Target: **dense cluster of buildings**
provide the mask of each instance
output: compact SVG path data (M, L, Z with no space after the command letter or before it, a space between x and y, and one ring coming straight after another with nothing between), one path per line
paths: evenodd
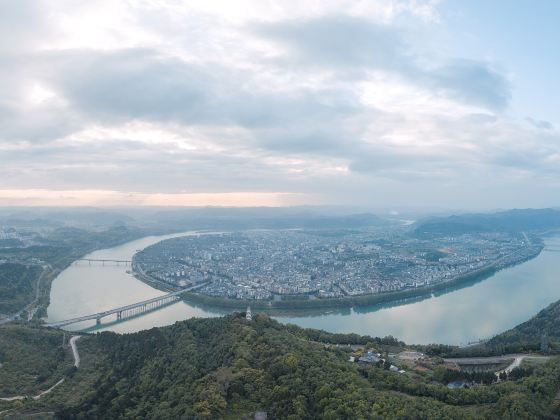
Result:
M163 241L137 253L134 260L140 270L154 279L178 286L206 283L196 291L205 295L241 299L277 299L287 295L307 295L311 298L334 298L396 291L445 282L490 267L501 268L532 257L540 252L541 244L534 244L524 235L501 233L486 233L422 239L404 233L380 232L365 230L331 231L274 230L187 236Z

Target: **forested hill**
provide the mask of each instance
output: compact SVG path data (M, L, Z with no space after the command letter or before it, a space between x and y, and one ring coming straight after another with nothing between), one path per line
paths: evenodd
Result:
M97 378L78 404L59 403L57 413L59 418L200 418L250 419L258 411L266 411L269 419L441 418L542 418L553 415L553 401L557 391L560 369L557 363L549 363L527 372L523 378L498 384L467 389L450 389L435 376L420 371L403 374L373 365L362 366L348 361L350 351L315 342L318 332L293 326L284 326L264 315L258 315L248 322L241 313L221 318L187 320L171 326L125 335L103 333L81 340L81 347L105 356L94 365ZM375 339L369 345L385 352L383 343L391 343L394 350L401 344L391 338L386 341ZM82 358L84 365L71 381L83 381L83 369L87 369L88 354ZM344 340L351 337L323 333L321 339Z
M488 346L504 346L508 348L529 349L540 350L542 346L548 351L555 353L560 352L560 300L541 310L536 316L512 329L496 336L488 342Z
M556 355L560 355L560 301L551 304L529 320L509 330L499 334L482 344L466 347L461 347L436 344L415 347L429 354L444 357L471 357L534 352L545 353Z
M459 234L481 232L491 232L500 231L513 232L555 229L560 228L560 211L555 209L516 209L501 212L457 215L447 217L435 218L422 221L418 225L415 230L416 235L449 234Z

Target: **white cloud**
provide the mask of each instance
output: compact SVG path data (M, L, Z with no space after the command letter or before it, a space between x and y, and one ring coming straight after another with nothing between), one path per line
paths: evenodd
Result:
M132 190L140 203L191 201L175 194L221 194L225 204L230 197L259 197L266 202L304 202L355 202L375 204L381 199L419 203L425 198L432 202L463 199L462 190L474 197L486 178L507 192L521 179L542 182L542 191L556 191L560 137L553 123L534 118L518 121L506 112L513 89L506 71L487 61L441 56L435 52L429 60L419 54L413 41L415 27L427 31L441 20L437 2L416 0L388 1L200 1L146 0L131 2L62 0L57 2L23 1L0 7L0 37L9 41L0 48L0 183L5 203L11 193L20 201L46 190L50 201L57 190L72 191L73 200L115 203ZM213 204L219 195L204 198Z

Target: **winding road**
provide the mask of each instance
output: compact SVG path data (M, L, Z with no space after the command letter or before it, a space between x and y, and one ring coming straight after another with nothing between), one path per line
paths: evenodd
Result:
M80 362L80 358L76 343L76 341L82 336L77 335L76 336L72 336L69 342L72 349L74 360L74 366L79 369Z
M64 377L61 379L48 389L38 394L39 395L29 397L29 396L22 395L7 397L0 398L0 401L6 401L23 400L29 398L37 400L53 391L57 387L64 382L66 378ZM76 342L81 336L76 335L71 337L69 341L72 350L74 361L74 366L79 369L80 362L80 358Z
M38 308L36 305L38 303L40 295L40 290L41 282L46 273L52 271L52 267L48 264L45 264L41 266L43 269L37 280L35 288L35 295L34 299L23 308L17 312L6 316L2 319L0 319L0 325L8 323L20 318L21 314L25 311L29 311L28 317L28 321L30 321L34 315Z

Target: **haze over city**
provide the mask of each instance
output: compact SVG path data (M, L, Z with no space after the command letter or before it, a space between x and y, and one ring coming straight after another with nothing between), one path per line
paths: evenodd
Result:
M560 419L560 239L559 0L0 0L0 419L331 419Z
M557 2L502 1L245 1L55 1L0 2L0 205L186 205L267 206L338 204L383 208L416 207L478 209L558 206L560 141L558 129L558 33L556 18L560 6Z

